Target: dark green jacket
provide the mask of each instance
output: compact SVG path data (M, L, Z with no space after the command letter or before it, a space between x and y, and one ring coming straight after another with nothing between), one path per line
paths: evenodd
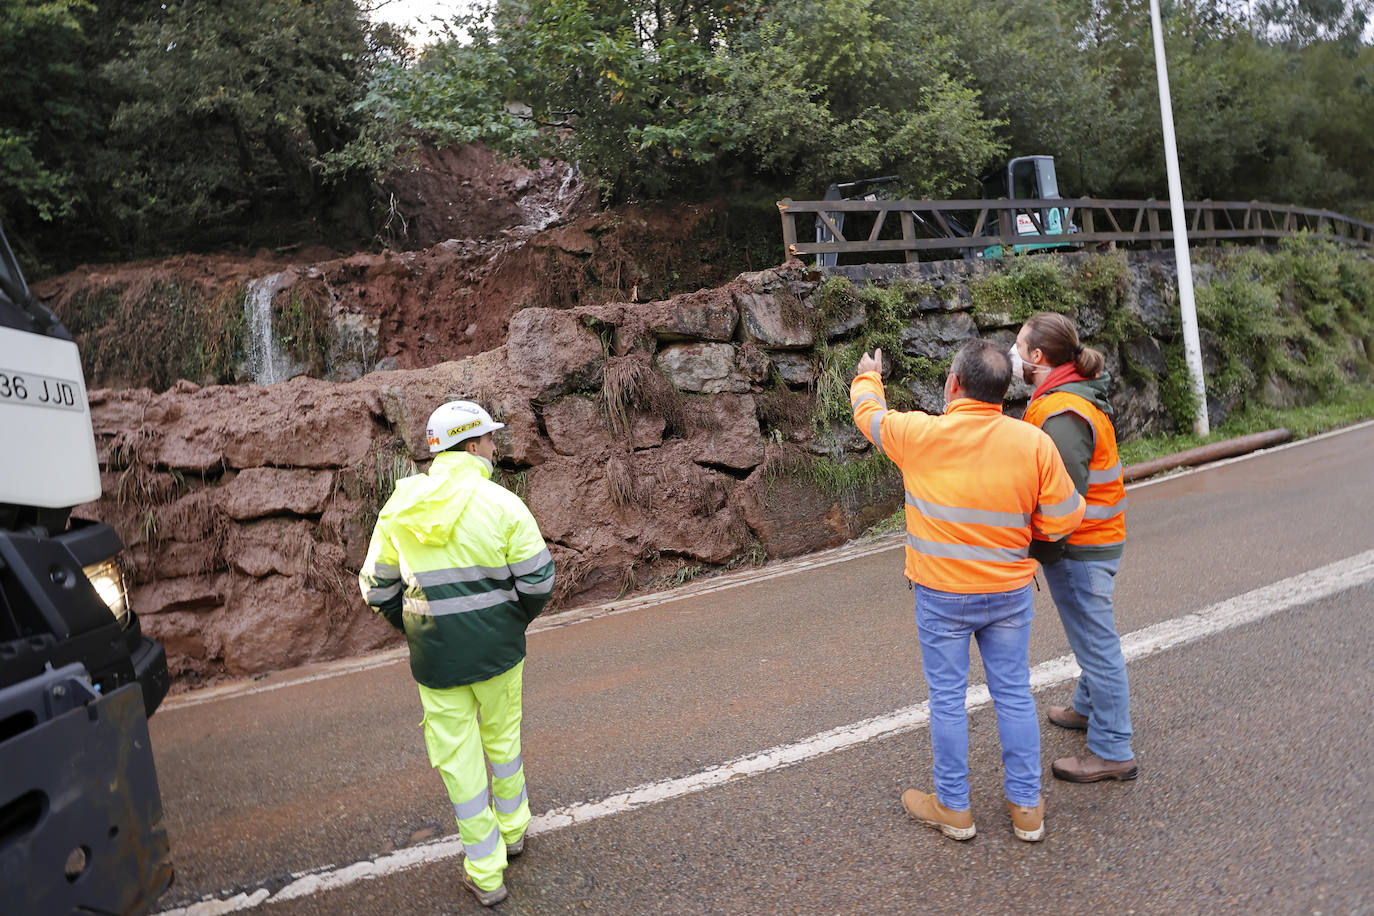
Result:
M1095 446L1095 439L1091 425L1084 419L1071 413L1061 413L1047 419L1041 428L1054 442L1077 491L1086 497L1088 486L1088 470ZM1057 386L1042 394L1057 391L1067 392L1083 398L1110 418L1114 413L1108 397L1111 379L1104 370L1095 379L1069 382ZM1065 544L1062 555L1071 559L1086 560L1109 559L1122 556L1123 549L1121 545L1102 547Z
M510 669L526 656L525 629L547 604L554 584L554 564L533 517L521 499L488 479L490 471L484 461L466 452L441 452L427 474L402 479L380 513L359 579L365 600L393 626L405 633L410 649L412 675L418 683L440 689L486 680Z

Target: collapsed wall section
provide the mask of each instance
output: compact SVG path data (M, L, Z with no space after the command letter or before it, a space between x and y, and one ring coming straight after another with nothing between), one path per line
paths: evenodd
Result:
M848 383L859 353L880 345L890 359L889 404L938 412L948 360L966 339L981 335L1010 345L1029 308L1069 311L1120 381L1114 399L1121 438L1171 426L1168 360L1176 341L1170 259L1113 254L1026 260L1010 270L978 262L859 268L825 277L797 263L741 276L726 286L650 303L623 302L569 309L527 308L513 314L504 347L425 369L377 371L345 384L303 377L269 387L178 384L166 392L93 390L91 404L104 475L104 497L81 512L114 523L130 548L135 586L131 599L149 633L163 642L181 683L248 675L392 645L398 638L361 603L355 580L377 512L398 479L428 466L424 425L432 408L451 398L477 399L508 425L497 433L498 480L526 499L550 545L559 571L555 597L563 606L613 598L638 588L670 586L706 572L836 546L902 506L902 486L892 466L874 452L848 419ZM1019 381L1011 394L1013 413L1030 393Z

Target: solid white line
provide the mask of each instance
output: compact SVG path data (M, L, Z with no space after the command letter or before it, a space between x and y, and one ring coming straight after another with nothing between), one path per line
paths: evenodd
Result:
M757 775L840 751L868 741L895 736L928 725L929 704L923 703L820 733L793 744L782 745L680 777L648 783L605 798L550 810L533 818L528 830L530 836L550 832L700 792L741 777ZM1374 549L1225 600L1194 613L1153 624L1122 637L1122 649L1127 661L1133 661L1374 582ZM274 893L264 888L222 899L213 898L166 912L167 916L208 916L329 891L457 856L463 848L455 835L378 858L302 876ZM1031 670L1031 689L1041 689L1070 681L1080 672L1071 655L1063 656L1035 665ZM966 705L971 711L991 703L986 684L969 688Z

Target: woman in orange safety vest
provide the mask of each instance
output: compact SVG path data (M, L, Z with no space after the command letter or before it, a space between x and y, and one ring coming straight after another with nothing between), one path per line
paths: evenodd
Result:
M1041 428L1054 442L1075 485L1088 504L1082 524L1064 541L1035 543L1031 554L1038 558L1081 672L1070 706L1049 706L1048 719L1059 726L1087 731L1087 753L1053 760L1052 771L1056 777L1075 782L1134 779L1138 772L1131 745L1128 678L1114 619L1113 592L1125 538L1126 495L1107 393L1110 381L1101 352L1081 345L1074 324L1061 314L1042 313L1032 316L1021 329L1010 353L1014 372L1035 388L1023 419Z

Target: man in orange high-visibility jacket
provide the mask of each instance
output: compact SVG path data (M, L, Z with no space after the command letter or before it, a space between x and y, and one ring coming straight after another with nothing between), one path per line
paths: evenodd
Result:
M907 523L906 576L914 583L916 620L929 699L935 793L907 789L901 800L910 817L961 841L976 835L968 789L966 700L970 637L977 640L998 721L1004 764L1004 788L1015 836L1034 842L1044 837L1044 806L1040 794L1040 736L1034 701L1029 690L1028 642L1033 609L1030 585L1038 564L1028 555L1033 534L1047 540L1062 540L1078 526L1086 509L1051 439L1038 428L1003 415L1001 405L1011 378L1010 356L996 345L975 338L957 352L945 383L946 408L943 416L888 410L881 378L881 350L862 357L850 391L855 423L876 449L899 466L904 479Z

